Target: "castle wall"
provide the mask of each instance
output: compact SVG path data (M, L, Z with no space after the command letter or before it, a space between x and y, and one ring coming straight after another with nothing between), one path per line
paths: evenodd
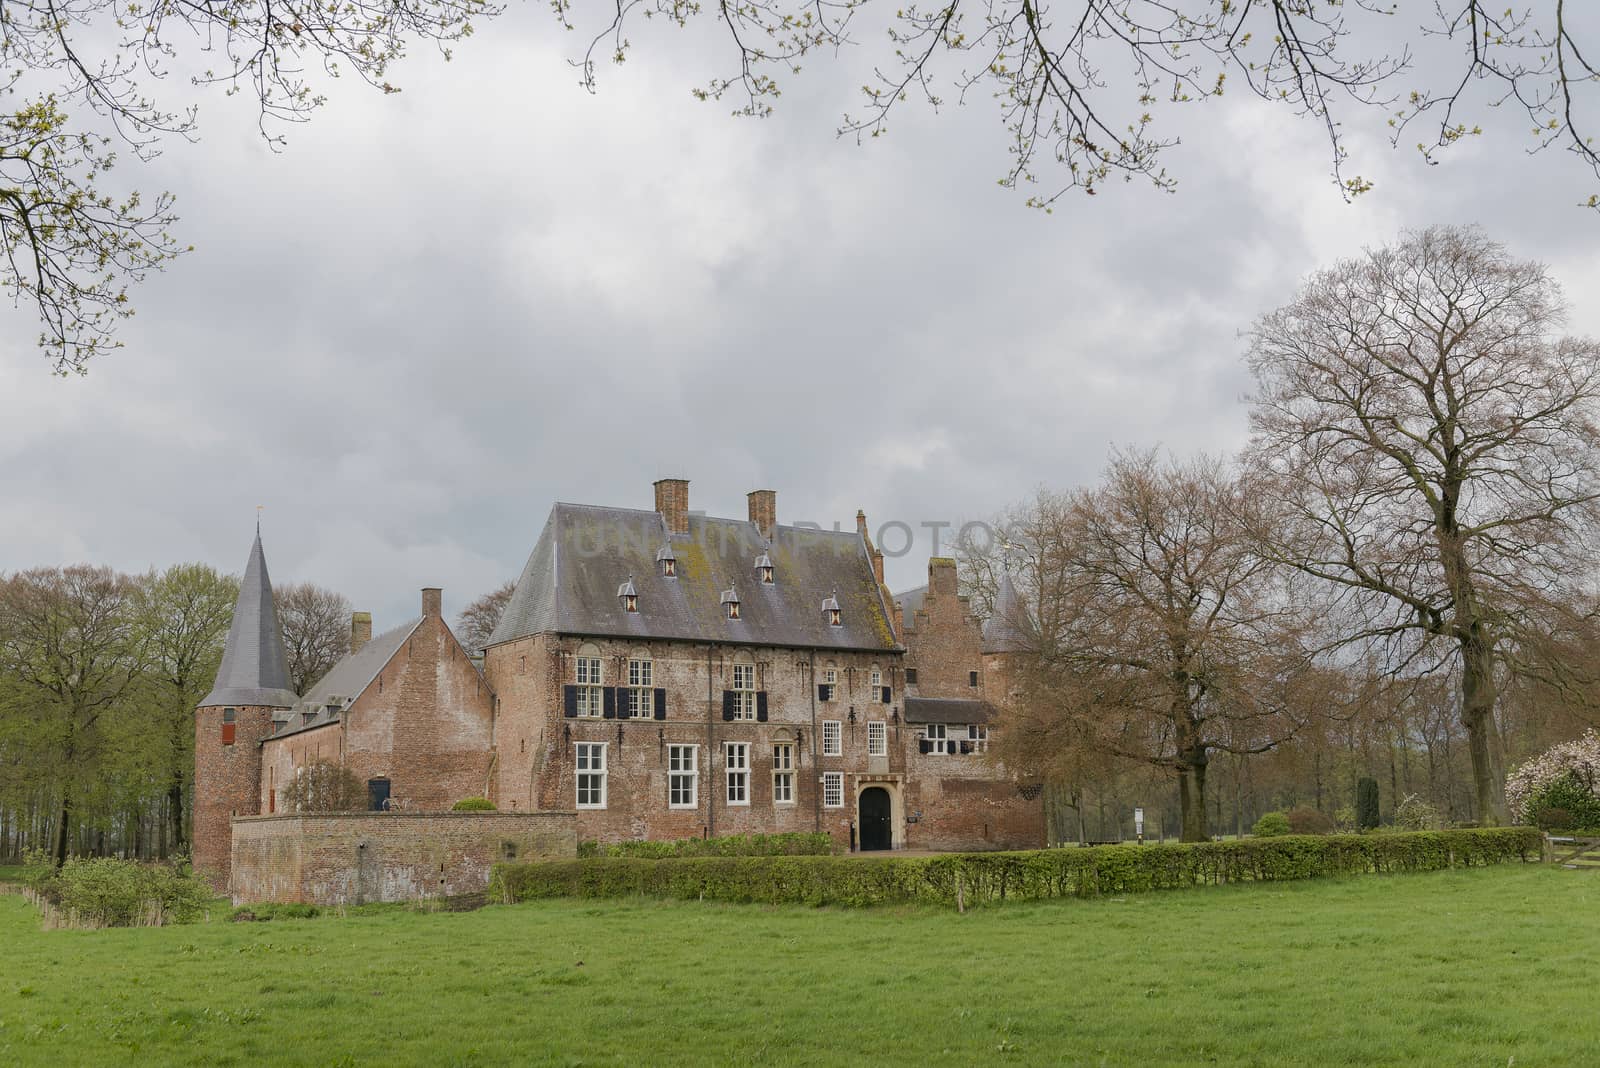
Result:
M400 813L392 812L248 817L232 821L232 899L236 905L266 902L299 902L330 906L462 896L484 892L492 865L503 860L555 859L576 857L577 841L574 816L569 813Z

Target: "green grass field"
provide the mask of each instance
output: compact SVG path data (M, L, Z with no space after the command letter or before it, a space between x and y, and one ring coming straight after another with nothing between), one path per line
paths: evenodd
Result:
M1594 1011L1594 966L1600 959L1600 876L1521 865L1433 874L1232 887L992 908L963 914L918 910L851 911L649 902L546 902L443 915L393 911L354 917L106 931L43 931L21 897L0 894L0 1065L158 1064L385 1065L750 1063L797 1064L1334 1064L1545 1065L1594 1063L1600 1052L1600 1018Z

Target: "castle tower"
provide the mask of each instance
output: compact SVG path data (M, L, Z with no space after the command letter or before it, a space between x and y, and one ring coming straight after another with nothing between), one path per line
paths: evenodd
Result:
M981 649L984 666L986 691L997 705L1009 704L1021 683L1019 672L1023 655L1038 649L1037 633L1025 601L1015 588L1009 573L1002 573L990 616L983 624Z
M231 864L231 817L256 814L260 811L261 742L273 732L273 710L290 708L299 700L290 688L287 658L258 529L247 563L219 671L213 688L196 709L193 833L195 867L221 889L227 886Z

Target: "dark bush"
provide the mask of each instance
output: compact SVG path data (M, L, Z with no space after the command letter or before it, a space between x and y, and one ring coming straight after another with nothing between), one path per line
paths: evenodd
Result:
M1315 808L1303 806L1291 810L1286 816L1291 834L1330 835L1335 829L1333 819Z
M43 901L61 913L69 925L91 927L156 926L169 923L190 923L202 916L212 895L210 889L184 865L147 864L111 858L69 858L59 870L33 884Z
M1290 834L1291 829L1287 816L1280 812L1269 812L1260 817L1252 827L1252 835L1259 838L1280 836Z
M1356 823L1359 830L1371 830L1377 828L1381 821L1379 785L1375 779L1368 777L1363 777L1358 780L1356 795Z
M1570 830L1576 825L1572 814L1569 810L1559 807L1546 807L1538 810L1535 819L1536 825L1545 831L1557 831Z
M1596 797L1574 772L1569 771L1550 782L1531 796L1527 808L1529 812L1538 813L1548 809L1561 809L1567 812L1569 819L1567 827L1600 828L1600 797Z
M911 857L852 858L825 856L701 857L662 860L616 857L495 865L490 882L490 899L507 902L556 897L605 898L640 896L746 902L857 906L908 903L947 905L1105 895L1241 881L1279 881L1374 872L1426 871L1541 858L1542 834L1533 827L1375 835L1288 836L1209 843L1103 847Z
M485 797L468 797L457 801L452 807L452 811L462 812L485 811L497 811L494 803Z
M295 774L282 789L282 810L292 813L313 813L363 811L369 807L368 787L346 766L328 761L317 761L296 769Z

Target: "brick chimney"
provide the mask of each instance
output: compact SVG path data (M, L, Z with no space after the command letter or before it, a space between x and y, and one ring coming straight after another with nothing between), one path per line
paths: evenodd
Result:
M422 591L422 613L425 618L438 618L442 616L442 589L435 587L424 587Z
M689 480L668 478L658 480L653 483L655 494L655 509L664 519L668 532L674 534L687 534L689 527L688 490Z
M747 494L749 520L766 540L771 541L776 527L776 496L774 490L755 490Z
M372 618L370 612L358 611L352 613L350 632L350 653L354 654L360 651L371 638L372 634Z
M868 522L864 510L858 509L856 520L858 534L863 540L868 551L876 582L880 586L884 585L884 556L871 540L868 530Z

